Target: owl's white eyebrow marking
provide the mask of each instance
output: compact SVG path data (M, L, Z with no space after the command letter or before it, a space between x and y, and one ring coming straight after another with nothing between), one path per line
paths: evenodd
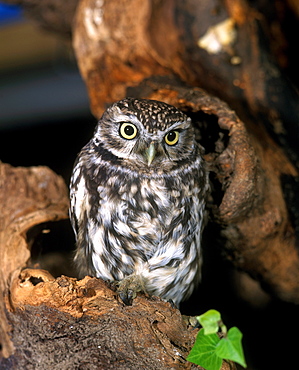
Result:
M125 119L126 116L131 118L131 120L134 115L138 120L145 128L149 133L153 133L155 134L159 131L164 131L168 129L173 125L177 123L182 123L186 122L190 120L185 114L176 108L165 103L151 100L143 99L138 99L128 98L118 102L113 105L110 109L118 109L118 114L117 122L120 119Z

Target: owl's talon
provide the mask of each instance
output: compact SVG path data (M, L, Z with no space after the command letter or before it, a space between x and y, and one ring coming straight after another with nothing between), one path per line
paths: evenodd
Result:
M133 300L136 298L138 292L142 290L141 282L140 281L140 277L135 275L132 275L127 277L118 283L118 287L117 292L122 301L127 305L132 305Z
M128 298L126 294L124 293L126 292L118 292L118 295L122 301L125 305L130 306L132 305L132 302L128 301Z
M125 305L130 306L132 305L133 300L136 296L136 292L135 294L131 291L120 291L122 292L118 292L118 294L121 299Z
M174 302L172 299L168 299L167 302L170 303L171 307L175 309L178 309L179 308Z
M186 324L187 326L191 326L193 328L199 328L200 326L200 325L196 317L197 316L194 316L182 315L183 320Z

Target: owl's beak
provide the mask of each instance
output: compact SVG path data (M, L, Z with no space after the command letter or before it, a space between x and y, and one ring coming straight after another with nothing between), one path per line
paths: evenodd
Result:
M155 157L156 153L155 143L151 143L147 149L145 151L145 156L147 160L148 164L148 166L150 166Z

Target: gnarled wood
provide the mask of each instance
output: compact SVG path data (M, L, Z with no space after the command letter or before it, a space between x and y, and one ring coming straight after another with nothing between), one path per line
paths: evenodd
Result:
M26 266L30 256L30 246L32 241L27 239L27 234L29 230L38 225L53 221L57 221L68 217L68 193L63 179L54 173L49 168L43 167L17 168L0 162L0 259L1 263L0 276L0 324L1 354L7 358L12 352L13 347L8 334L10 327L7 322L4 310L3 295L9 287L12 276Z
M43 270L29 270L23 271L12 283L10 294L11 307L14 311L8 315L18 329L13 331L13 341L18 345L13 359L19 367L26 368L40 362L37 358L42 357L42 363L34 368L43 369L60 365L64 369L77 369L83 367L89 369L97 368L112 369L125 369L129 368L140 369L186 369L197 368L190 363L187 363L185 359L194 341L197 330L187 328L178 310L172 307L170 303L163 302L159 299L147 299L143 296L138 296L134 302L133 306L125 306L117 297L114 291L108 288L102 280L88 277L79 281L63 276L56 279L52 278ZM25 320L26 324L38 339L33 342L30 334L25 334L21 320ZM40 283L34 285L31 281L36 277ZM62 349L67 346L67 350L58 350L61 345ZM27 343L32 343L29 348Z

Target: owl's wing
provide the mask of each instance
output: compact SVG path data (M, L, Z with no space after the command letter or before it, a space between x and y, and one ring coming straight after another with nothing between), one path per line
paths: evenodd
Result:
M84 217L84 213L86 209L87 193L86 185L84 176L82 172L80 162L77 162L74 167L73 173L70 184L70 208L69 213L70 219L72 226L77 238L79 227L79 221Z

